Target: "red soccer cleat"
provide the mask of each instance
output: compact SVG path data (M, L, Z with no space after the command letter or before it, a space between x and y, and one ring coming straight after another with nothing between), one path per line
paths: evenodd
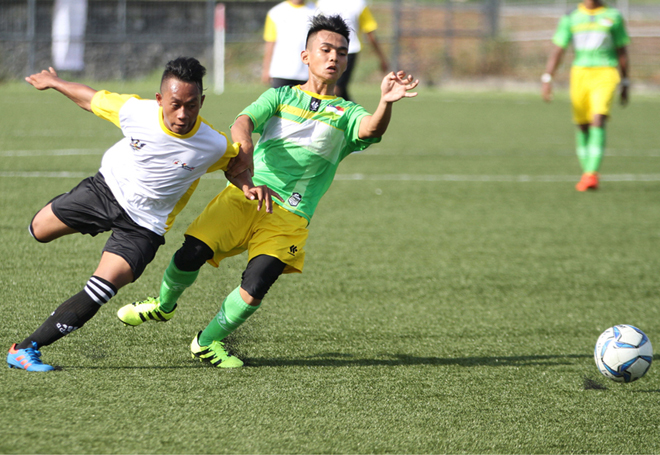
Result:
M598 173L584 173L580 181L576 185L576 190L583 192L590 190L594 190L598 189L599 182Z

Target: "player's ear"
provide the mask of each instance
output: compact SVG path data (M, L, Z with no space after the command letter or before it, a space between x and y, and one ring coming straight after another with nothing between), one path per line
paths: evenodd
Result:
M158 105L162 107L162 97L161 93L157 92L156 95L156 100L158 104Z
M200 101L200 108L202 107L205 99L205 95L202 95Z
M301 52L301 58L303 63L307 65L308 63L309 65L309 51L306 49Z

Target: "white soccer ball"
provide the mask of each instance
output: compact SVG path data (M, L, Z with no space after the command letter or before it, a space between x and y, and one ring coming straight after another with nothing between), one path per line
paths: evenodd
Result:
M617 382L632 382L644 376L651 366L653 353L651 343L647 336L639 329L630 325L616 325L605 330L598 339L594 351L595 362L600 372L605 376Z

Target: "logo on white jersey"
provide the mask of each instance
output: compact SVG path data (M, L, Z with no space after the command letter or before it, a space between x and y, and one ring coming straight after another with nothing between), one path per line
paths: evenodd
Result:
M184 162L181 160L177 159L172 163L177 167L179 167L187 171L192 171L196 168L188 165Z
M138 151L143 148L146 144L146 143L138 139L133 139L131 136L131 142L130 144L132 148L134 151Z

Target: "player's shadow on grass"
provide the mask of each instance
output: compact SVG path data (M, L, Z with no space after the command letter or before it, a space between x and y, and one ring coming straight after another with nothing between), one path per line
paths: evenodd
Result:
M351 354L335 353L323 353L302 358L292 359L280 359L252 358L248 359L248 366L253 367L303 366L307 367L314 366L332 366L336 367L357 366L402 366L435 365L443 366L448 365L456 365L465 367L480 366L498 367L552 365L569 365L575 363L571 360L590 358L594 356L585 354L563 355L500 356L484 357L458 357L454 358L444 357L422 357L403 354L399 354L370 359L357 357Z

